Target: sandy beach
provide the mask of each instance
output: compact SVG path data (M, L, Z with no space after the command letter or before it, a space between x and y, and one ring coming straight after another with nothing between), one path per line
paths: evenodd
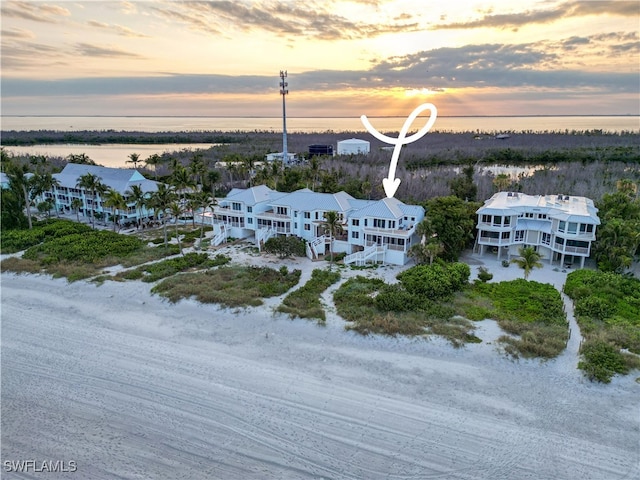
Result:
M494 321L479 322L477 334L484 342L456 349L437 337L422 339L364 336L344 330L344 321L336 316L330 301L337 284L322 296L328 310L326 326L273 313L283 297L270 299L260 308L230 310L185 300L175 305L149 293L150 285L140 282L72 283L42 275L1 274L2 337L2 478L167 479L631 479L640 476L640 385L635 382L637 372L606 385L588 382L576 368L579 333L569 310L573 333L566 352L552 361L510 360L497 350L493 340L501 334ZM10 473L7 461L75 461L76 473ZM301 259L280 261L272 257L240 256L234 261L301 268L303 283L320 264ZM494 275L494 281L523 276L515 266L503 268L494 260L469 257L473 279L483 262ZM530 279L562 285L566 274L547 266L532 272ZM390 281L400 268L387 267L346 274L378 275Z

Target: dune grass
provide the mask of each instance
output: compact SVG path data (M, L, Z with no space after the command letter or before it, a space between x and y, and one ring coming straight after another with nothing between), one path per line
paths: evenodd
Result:
M291 318L301 318L316 319L320 325L326 323L326 314L319 298L322 293L330 286L335 283L341 278L339 272L330 272L326 270L314 269L310 280L303 286L287 295L280 306L278 307L277 311L290 315Z
M276 270L264 267L224 266L217 269L202 272L179 274L165 279L152 288L152 292L160 295L175 303L182 299L192 298L202 303L216 303L228 307L260 306L263 302L262 298L282 295L297 284L301 274L300 269L289 272L284 269Z

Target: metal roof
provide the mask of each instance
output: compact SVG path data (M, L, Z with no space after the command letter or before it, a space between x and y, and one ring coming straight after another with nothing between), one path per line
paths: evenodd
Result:
M52 175L59 181L61 187L72 188L77 188L78 181L80 177L86 174L92 174L99 178L102 183L124 195L134 185L139 185L144 192L153 192L157 191L157 182L147 179L135 169L122 169L91 165L68 163L60 173Z

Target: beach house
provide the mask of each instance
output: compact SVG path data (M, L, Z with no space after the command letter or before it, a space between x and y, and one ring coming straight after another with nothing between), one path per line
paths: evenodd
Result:
M63 213L73 213L76 198L81 201L78 211L84 215L90 215L91 211L99 215L109 215L113 213L111 208L104 205L104 193L97 193L95 197L92 192L78 186L80 176L92 173L105 186L107 190L112 189L123 195L127 204L127 208L119 213L122 224L135 223L140 219L149 218L153 213L143 207L138 208L131 196L131 188L138 185L145 194L150 195L157 190L157 182L147 179L135 169L122 169L91 165L68 163L60 173L52 175L59 182L53 189L43 194L43 199L50 198L54 201L56 211Z
M509 259L513 256L518 256L519 247L533 246L541 256L551 264L557 263L562 267L577 264L583 269L585 260L590 255L591 245L596 239L596 228L600 223L593 201L585 197L565 195L528 195L516 192L498 192L486 201L476 212L478 217L477 227L478 233L474 251L482 255L486 253L495 254L498 259Z
M409 249L417 240L416 225L424 219L424 210L421 206L407 205L394 198L386 198L382 200L366 200L356 199L344 192L332 193L317 193L305 188L289 193L278 192L262 185L246 189L232 189L225 198L218 199L218 203L210 217L214 228L214 234L222 240L224 234L236 238L252 239L259 248L273 235L293 235L307 241L307 257L315 259L327 253L331 241L335 253L346 252L345 263L361 264L369 262L380 262L402 266L409 261ZM324 228L325 216L328 211L336 211L343 231L331 238Z

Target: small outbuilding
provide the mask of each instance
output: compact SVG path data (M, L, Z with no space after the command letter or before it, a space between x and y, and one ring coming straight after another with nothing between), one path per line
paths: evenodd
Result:
M363 154L367 155L370 151L370 142L359 139L354 138L350 139L344 140L337 142L337 154L340 155Z

